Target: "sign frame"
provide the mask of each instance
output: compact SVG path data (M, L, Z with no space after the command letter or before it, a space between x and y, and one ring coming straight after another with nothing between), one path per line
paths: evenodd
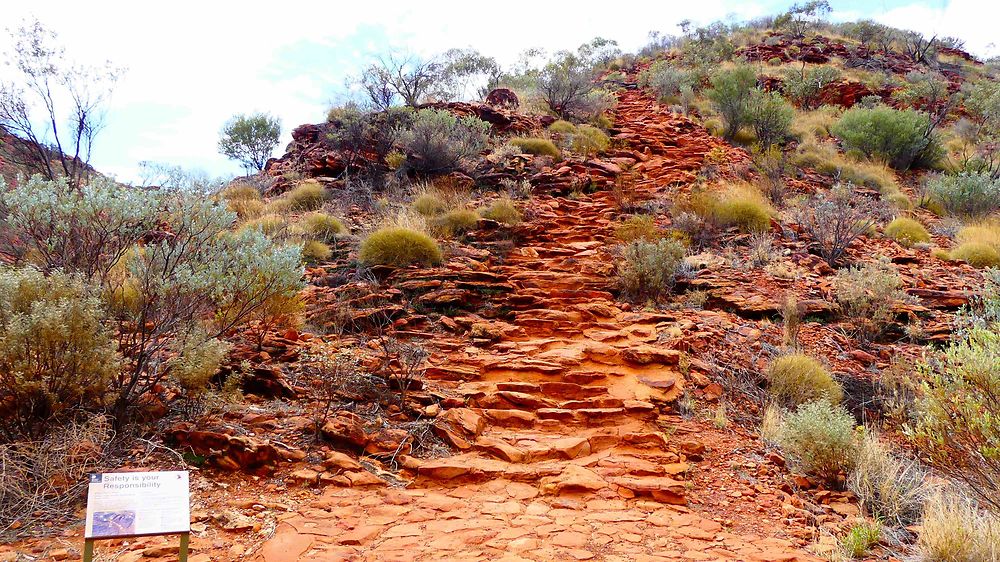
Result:
M187 562L189 550L190 528L190 471L136 471L138 472L98 473L89 475L87 517L85 522L83 562L93 562L96 541L103 540L142 537L180 535L179 562ZM186 485L184 496L188 504L183 507L184 519L183 531L179 525L176 530L141 532L109 533L94 534L94 517L98 512L91 512L95 507L90 503L96 499L97 494L104 491L103 483L106 476L112 476L120 480L122 489L135 488L141 489L165 476L174 476L178 479L182 479ZM130 525L134 523L135 514L140 510L128 510L118 511L120 503L109 512L113 516L124 513L132 516L128 521ZM95 491L94 484L102 485L100 490ZM135 500L141 500L140 494L136 494ZM118 502L127 502L127 499L119 499Z

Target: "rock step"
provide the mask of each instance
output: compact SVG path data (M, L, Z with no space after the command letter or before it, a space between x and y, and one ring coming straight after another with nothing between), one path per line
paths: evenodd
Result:
M537 483L541 492L550 495L559 495L565 493L592 493L603 489L626 490L635 496L647 496L656 501L669 504L682 505L686 503L684 481L668 476L643 476L629 473L619 474L617 470L601 466L596 462L585 466L565 461L544 461L533 463L519 463L480 457L474 454L465 454L421 462L413 469L417 475L416 486L424 485L435 486L451 483L455 485L501 478L517 482L530 482Z
M537 394L509 391L497 391L497 392L476 397L469 401L472 406L485 409L518 409L531 411L548 410L623 410L625 406L624 400L608 396L603 396L564 401L548 398Z
M525 382L501 382L496 384L496 390L540 394L549 397L575 400L603 395L607 393L607 389L602 386L588 386L567 382L555 381L551 382L544 382L537 384Z

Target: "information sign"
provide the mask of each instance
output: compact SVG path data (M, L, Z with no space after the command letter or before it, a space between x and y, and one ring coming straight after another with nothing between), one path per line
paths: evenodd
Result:
M90 474L85 533L85 539L121 538L135 536L190 533L189 475L187 471L139 472Z

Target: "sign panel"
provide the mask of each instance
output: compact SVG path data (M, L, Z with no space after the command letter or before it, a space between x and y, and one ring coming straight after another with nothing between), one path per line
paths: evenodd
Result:
M85 538L116 538L145 535L188 533L190 529L189 476L187 471L143 472L90 474L85 533Z

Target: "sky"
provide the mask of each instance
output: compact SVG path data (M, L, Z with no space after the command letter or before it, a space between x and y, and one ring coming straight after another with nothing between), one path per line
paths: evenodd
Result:
M56 33L72 58L84 64L109 60L128 69L113 91L105 128L95 142L92 166L123 181L139 181L141 160L164 163L219 176L240 175L241 167L217 153L220 127L234 114L264 111L281 118L284 134L275 155L281 155L296 125L321 122L332 103L343 99L346 81L382 53L409 53L427 56L455 47L472 47L509 65L526 48L539 47L551 51L574 48L596 36L616 39L624 50L636 50L646 42L649 31L678 34L677 23L688 18L699 25L726 18L741 20L782 12L793 2L782 0L724 0L621 2L578 0L571 3L506 0L502 2L412 1L345 2L182 0L167 2L51 0L43 2L20 2L4 8L4 22L13 28L21 19L35 17ZM898 27L965 38L967 49L980 56L1000 54L992 43L1000 7L994 0L830 0L833 20L874 19ZM9 38L3 35L0 51L8 50Z

